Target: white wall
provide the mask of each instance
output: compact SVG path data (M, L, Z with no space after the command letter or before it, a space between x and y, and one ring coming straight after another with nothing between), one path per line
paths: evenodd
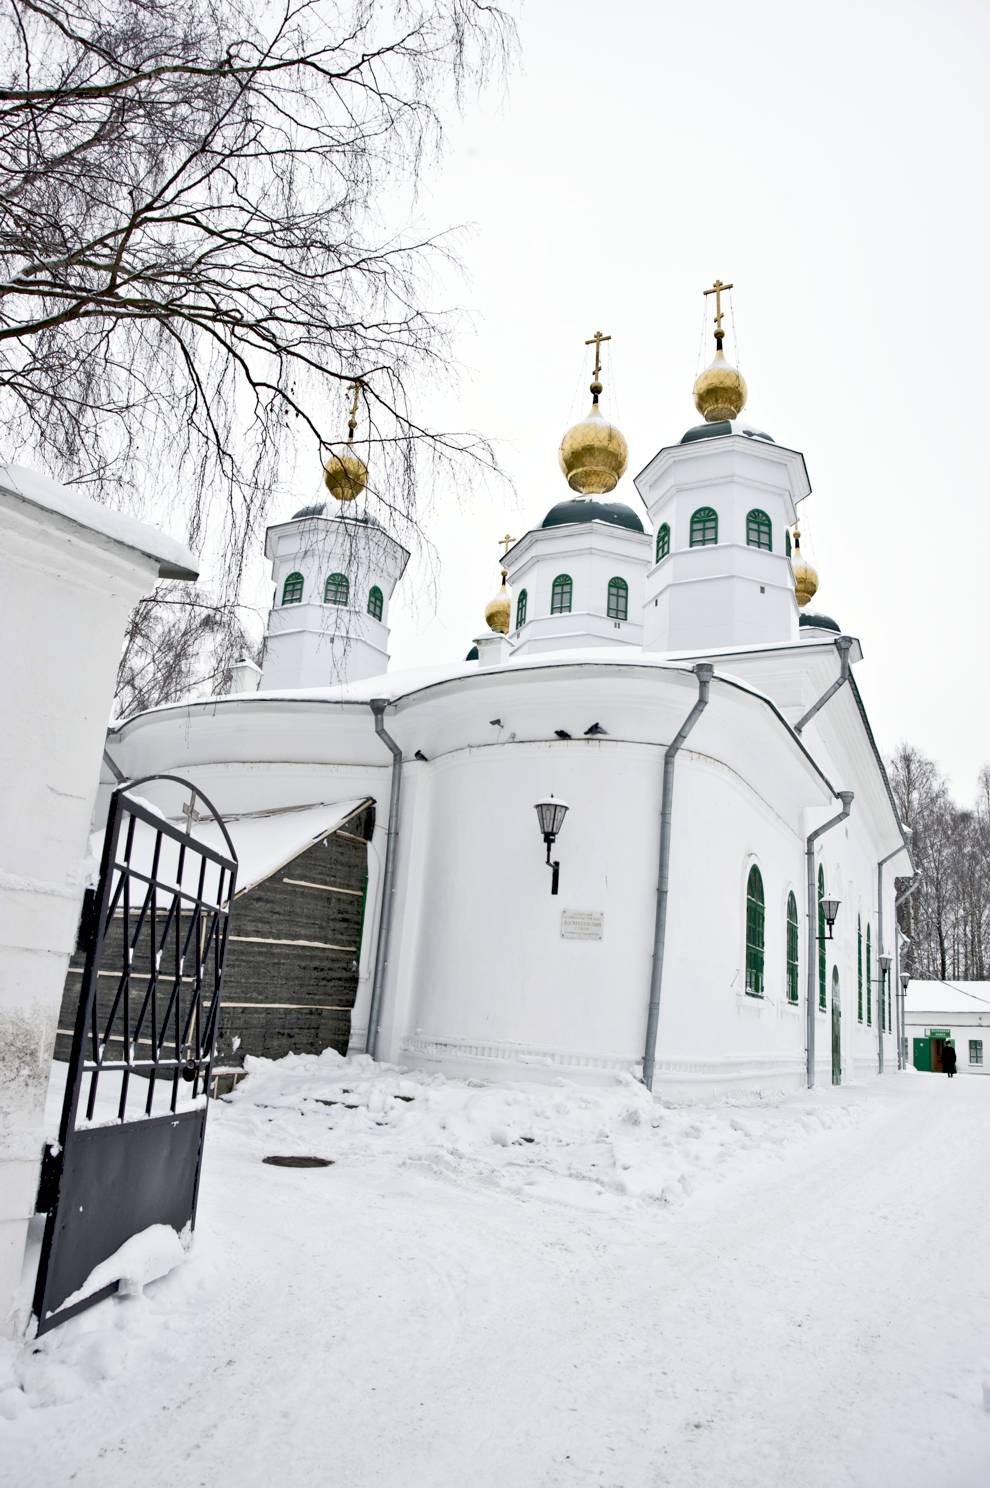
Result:
M74 945L85 878L88 836L123 632L130 607L153 586L159 571L152 530L116 517L117 527L146 550L106 536L99 509L55 487L53 511L0 489L0 631L4 638L0 676L4 712L0 738L0 769L4 784L3 830L0 834L0 1328L14 1326L9 1311L18 1282L28 1221L33 1213L42 1147L44 1106L67 962ZM71 521L58 508L72 505L75 515Z

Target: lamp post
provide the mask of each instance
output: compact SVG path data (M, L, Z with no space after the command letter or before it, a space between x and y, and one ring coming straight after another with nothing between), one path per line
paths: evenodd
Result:
M833 937L833 927L837 916L840 900L829 898L822 898L822 909L827 928L827 939L831 940Z
M551 850L569 809L567 804L551 796L534 804L537 813L540 831L546 846L546 864L552 871L551 895L558 895L560 861L551 861Z

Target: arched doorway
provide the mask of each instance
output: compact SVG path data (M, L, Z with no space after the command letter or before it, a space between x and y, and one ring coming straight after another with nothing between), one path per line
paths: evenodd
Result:
M841 1015L839 975L837 967L833 967L832 978L831 1019L832 1053L832 1084L837 1086L842 1084L841 1055Z

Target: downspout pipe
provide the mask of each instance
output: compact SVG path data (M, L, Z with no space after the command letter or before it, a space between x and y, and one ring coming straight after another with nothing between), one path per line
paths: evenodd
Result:
M793 727L798 736L807 724L831 698L850 679L850 655L852 644L852 637L840 636L833 642L840 655L840 672L838 677Z
M897 951L896 969L897 973L897 1005L899 1013L898 1058L898 1069L905 1069L906 1057L905 1045L906 1037L906 1019L905 992L901 982L899 952L897 941L897 912L903 903L921 886L922 874L916 871L907 887L895 898L895 944Z
M815 844L819 838L849 817L854 796L852 791L841 791L836 794L842 803L842 811L810 833L806 840L807 915L808 919L806 990L807 1014L807 1088L814 1089L815 1079L816 983L818 960L817 890L815 868Z
M878 1020L878 1074L884 1073L884 988L885 976L879 959L885 954L883 892L883 869L885 864L905 850L906 845L903 841L900 845L879 862L877 868L878 920L878 959L877 964L880 972L879 983L880 996L878 1000L880 1016Z
M698 684L698 697L677 734L665 750L662 781L659 848L658 878L648 1014L643 1064L643 1082L651 1092L653 1087L664 959L667 910L669 894L669 868L675 758L708 704L714 668L711 663L700 663L693 668Z
M402 749L385 729L383 718L389 700L376 697L368 702L374 716L375 732L392 754L391 786L376 953L365 1051L374 1058L377 1054L378 1030L385 976L387 967L393 913L395 866L398 846L402 775Z

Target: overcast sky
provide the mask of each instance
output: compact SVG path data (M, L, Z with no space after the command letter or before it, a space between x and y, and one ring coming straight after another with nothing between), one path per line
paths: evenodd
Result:
M773 0L669 6L621 0L529 0L521 14L521 66L505 89L450 125L447 163L420 203L424 225L473 224L459 244L468 275L447 292L472 313L457 344L464 378L442 420L492 436L514 489L496 483L463 499L442 491L427 525L442 562L435 604L419 562L392 611L394 667L464 656L497 583L498 537L534 526L567 491L556 461L560 436L587 408L590 365L582 342L598 328L610 334L602 405L628 438L631 463L615 495L639 507L631 476L698 419L690 395L699 360L703 289L717 276L732 281L738 358L751 392L744 418L805 455L814 492L802 507L803 546L821 573L817 602L864 645L857 676L883 751L905 738L937 758L960 800L969 800L990 747L983 585L990 542L985 432L989 425L984 322L988 252L987 127L988 5L984 2L802 5Z

